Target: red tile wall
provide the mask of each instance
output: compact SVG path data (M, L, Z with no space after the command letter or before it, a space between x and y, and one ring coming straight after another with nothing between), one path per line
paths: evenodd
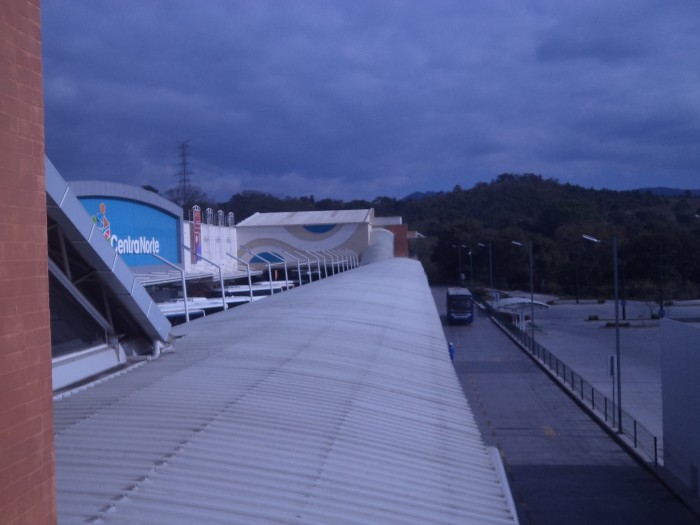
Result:
M44 157L44 123L41 48L40 0L0 0L0 524L56 524L50 325L48 294Z

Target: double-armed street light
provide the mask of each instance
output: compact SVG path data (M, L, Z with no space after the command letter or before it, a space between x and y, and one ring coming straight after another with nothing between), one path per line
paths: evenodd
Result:
M621 391L621 371L620 348L620 330L619 307L618 263L618 241L616 236L613 236L612 241L613 254L614 294L615 328L615 378L617 393L617 405L616 413L617 417L618 433L622 433L622 414ZM581 236L586 240L596 243L604 242L595 237L585 234ZM613 397L615 397L615 393L613 390Z
M531 327L531 340L534 348L535 339L534 324L535 319L534 316L534 282L533 259L533 248L532 241L528 241L529 263L530 279L531 319L530 323ZM514 245L522 247L524 243L514 240L510 242Z

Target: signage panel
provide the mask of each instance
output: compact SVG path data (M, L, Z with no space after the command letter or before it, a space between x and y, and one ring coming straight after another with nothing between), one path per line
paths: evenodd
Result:
M163 264L151 254L156 254L174 263L181 263L181 257L178 224L178 217L150 205L126 199L103 197L81 197L80 200L105 238L129 266L142 266Z
M202 258L201 227L201 210L196 206L192 209L193 215L193 226L191 230L191 243L190 246L194 247L191 251L191 263L195 264Z

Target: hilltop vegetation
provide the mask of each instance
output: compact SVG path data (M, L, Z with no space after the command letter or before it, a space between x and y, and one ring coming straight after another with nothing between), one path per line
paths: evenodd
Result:
M588 189L533 175L511 175L505 174L488 183L480 183L468 191L460 188L418 201L407 202L402 214L410 225L435 239L430 276L440 281L456 275L458 257L454 245L466 245L462 255L464 271L470 281L470 261L473 262L474 280L478 283L488 283L488 244L491 243L495 286L507 288L529 288L529 261L526 247L518 247L511 242L533 243L535 290L559 294L598 297L610 296L613 278L612 239L616 236L619 242L620 282L624 282L625 296L653 300L698 296L700 280L700 199L689 193L674 197L657 195L647 191L618 191ZM606 241L598 244L582 239L584 234Z
M256 191L246 191L212 207L234 211L238 221L256 212L374 208L377 216L401 215L409 227L427 237L412 242L413 253L421 259L432 282L449 282L457 280L459 255L456 246L461 246L462 271L470 284L489 285L489 242L491 246L494 286L505 288L529 288L529 262L527 244L532 241L535 291L574 296L607 297L611 295L613 272L611 240L616 236L619 242L620 278L626 297L658 301L700 296L700 198L689 191L674 195L660 195L649 190L619 191L588 189L531 174L502 174L489 183L479 183L470 189L455 187L452 191L410 196L404 199L379 197L371 201L342 201L330 199L279 197ZM599 244L582 239L584 234L604 240ZM515 246L512 241L519 241L524 246Z

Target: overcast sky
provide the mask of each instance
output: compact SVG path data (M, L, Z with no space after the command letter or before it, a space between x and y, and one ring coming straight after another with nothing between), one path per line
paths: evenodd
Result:
M150 184L163 191L178 184L178 143L188 139L192 181L220 202L243 190L259 190L279 195L372 199L381 195L402 197L416 191L451 190L457 183L466 189L504 173L534 173L587 187L621 189L657 186L700 189L700 2L696 0L521 0L70 0L42 0L46 153L67 180L99 179L139 185Z

